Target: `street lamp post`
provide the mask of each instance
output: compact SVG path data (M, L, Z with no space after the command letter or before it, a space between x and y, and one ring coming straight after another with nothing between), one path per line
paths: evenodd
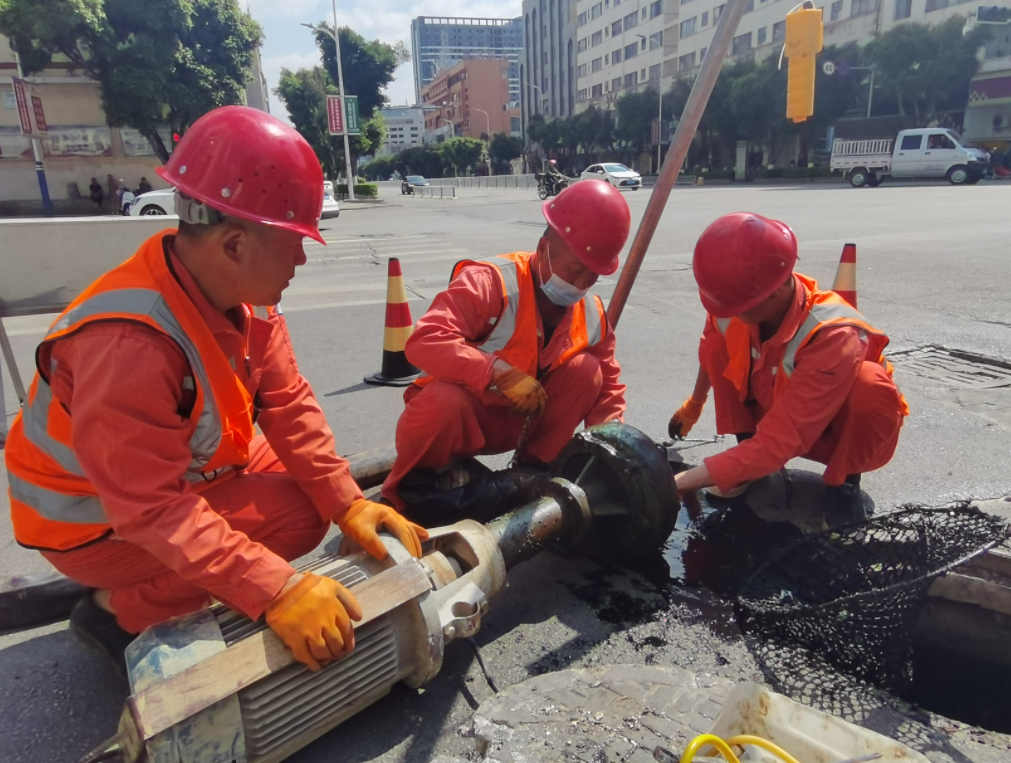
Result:
M329 35L334 41L338 73L338 85L340 92L344 122L343 140L345 157L345 168L347 177L348 193L348 199L354 202L354 177L352 171L350 152L350 143L347 128L346 92L344 86L336 7L336 0L332 0L334 24L334 29L332 33L324 27L318 27L307 24L302 24L316 31L322 31Z
M658 132L657 155L657 175L659 175L662 157L662 68L661 70L658 85ZM650 50L652 50L655 42L657 48L662 46L651 37L650 40ZM637 37L645 41L646 39L645 35L640 34L636 34Z
M868 70L872 73L870 75L869 86L868 103L867 107L866 118L870 119L872 109L873 95L875 71L876 67L875 66L863 67L850 66L848 70Z
M33 134L30 137L38 182L43 206L43 212L46 217L54 217L54 212L45 173L44 160L44 154L40 138ZM17 75L20 80L24 77L20 56L15 49L14 52Z
M491 138L490 123L490 117L487 111L476 107L473 109L480 112L484 114L486 118L486 133L488 136L489 142Z

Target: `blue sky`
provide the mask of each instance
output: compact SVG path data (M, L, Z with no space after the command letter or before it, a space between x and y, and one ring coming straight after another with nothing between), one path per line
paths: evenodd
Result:
M417 16L463 16L508 18L521 16L521 0L376 0L337 0L338 24L350 27L368 39L377 39L391 43L402 39L410 48L410 21ZM331 0L248 0L245 4L264 29L263 67L271 92L276 85L281 68L297 69L319 64L319 57L310 32L299 24L333 19ZM396 71L396 79L386 91L393 105L413 103L414 97L412 65L406 64ZM284 120L288 116L272 91L270 99L272 113Z

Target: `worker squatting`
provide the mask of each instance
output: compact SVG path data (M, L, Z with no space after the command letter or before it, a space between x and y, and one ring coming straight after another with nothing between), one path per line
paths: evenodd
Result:
M36 375L5 447L12 521L19 544L36 549L63 574L95 590L74 606L72 632L111 657L122 674L124 648L144 628L220 601L253 619L263 616L300 662L315 670L355 648L352 622L363 616L355 596L331 578L295 571L289 562L318 547L331 523L378 560L388 554L378 532L390 532L417 558L427 537L399 492L404 476L428 470L449 490L467 478L456 467L469 456L515 451L516 462L537 468L554 460L578 426L622 420L626 405L612 330L600 298L587 293L601 275L614 274L631 226L629 207L616 189L595 179L578 183L543 205L547 225L534 250L457 264L448 289L436 297L406 345L407 358L425 372L408 390L396 433L397 458L378 502L366 500L334 446L334 438L307 380L299 372L279 303L304 256L303 237L323 241L318 229L324 179L316 156L300 134L264 112L227 106L198 119L159 174L175 188L179 227L153 236L125 263L99 278L60 315L38 348ZM864 519L859 476L890 461L907 408L882 353L888 338L841 298L794 271L798 243L787 225L752 214L732 214L714 221L698 240L692 265L708 315L702 333L696 389L670 420L671 435L686 436L713 392L718 433L736 435L739 444L676 477L681 493L711 487L729 493L780 469L800 455L824 463L829 510L840 521Z

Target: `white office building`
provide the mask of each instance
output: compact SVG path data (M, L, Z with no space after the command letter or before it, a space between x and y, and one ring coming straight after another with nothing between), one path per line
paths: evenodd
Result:
M420 106L406 107L386 107L378 110L386 126L386 139L376 155L379 156L396 154L406 149L422 146L425 129L424 111Z

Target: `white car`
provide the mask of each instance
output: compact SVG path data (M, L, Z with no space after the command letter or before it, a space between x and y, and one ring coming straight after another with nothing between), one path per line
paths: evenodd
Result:
M174 196L175 192L174 188L167 188L148 192L137 196L131 203L128 213L132 216L175 215ZM324 198L320 219L335 218L339 216L339 206L334 194L333 184L329 181L324 181Z
M592 165L582 172L580 176L581 179L594 178L605 180L618 189L628 188L638 190L642 185L642 179L641 175L622 164L616 163L601 163Z

